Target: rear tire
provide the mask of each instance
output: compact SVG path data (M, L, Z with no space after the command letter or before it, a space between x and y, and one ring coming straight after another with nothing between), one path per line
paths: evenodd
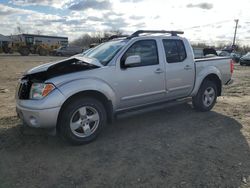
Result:
M200 87L199 91L198 91L197 95L192 98L192 102L195 109L199 111L206 112L204 111L209 111L212 109L216 102L218 92L217 89L216 85L214 82L207 80L205 80Z
M40 48L38 52L39 55L42 56L47 56L48 54L48 50L47 50L44 48Z
M60 52L56 53L56 56L62 56L64 55Z
M105 125L107 120L107 116L105 108L101 102L93 98L83 98L77 97L69 102L62 110L63 110L59 118L58 122L59 132L62 137L71 144L76 145L86 144L96 139L99 134L101 130Z
M26 47L22 47L19 49L19 53L23 56L28 56L30 54L30 50Z

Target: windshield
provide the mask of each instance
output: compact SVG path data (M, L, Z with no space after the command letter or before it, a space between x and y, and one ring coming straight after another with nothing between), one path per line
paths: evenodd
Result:
M81 55L84 56L88 53L94 49L96 49L94 47L92 48L90 48L84 51L83 51Z
M58 50L62 50L66 48L67 47L62 46L58 48L60 49Z
M84 56L97 59L103 65L107 65L109 62L120 50L127 42L127 40L119 40L117 41L112 41L101 44L93 49L84 54Z
M246 57L250 57L250 52L249 52L244 56Z

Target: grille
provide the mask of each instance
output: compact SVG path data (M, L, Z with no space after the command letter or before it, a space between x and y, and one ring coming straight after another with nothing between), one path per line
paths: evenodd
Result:
M31 86L31 83L27 80L24 79L22 80L21 81L19 89L18 94L19 99L29 99L29 94Z

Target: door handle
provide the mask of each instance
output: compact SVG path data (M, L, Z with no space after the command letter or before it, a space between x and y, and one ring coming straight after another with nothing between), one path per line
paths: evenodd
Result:
M193 68L189 65L187 65L183 68L186 70L191 70Z
M154 72L158 74L165 72L160 68L157 68Z

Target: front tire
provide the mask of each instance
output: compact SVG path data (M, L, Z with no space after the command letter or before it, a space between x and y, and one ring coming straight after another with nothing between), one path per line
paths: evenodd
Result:
M204 112L206 111L210 111L212 109L216 102L218 92L217 89L216 85L214 82L207 80L205 80L202 84L196 96L193 97L192 100L193 105L196 110Z
M64 108L59 118L59 131L62 137L72 144L76 145L85 144L90 142L94 140L98 135L103 127L105 126L107 118L106 111L102 103L94 98L82 98L78 97L69 102Z

